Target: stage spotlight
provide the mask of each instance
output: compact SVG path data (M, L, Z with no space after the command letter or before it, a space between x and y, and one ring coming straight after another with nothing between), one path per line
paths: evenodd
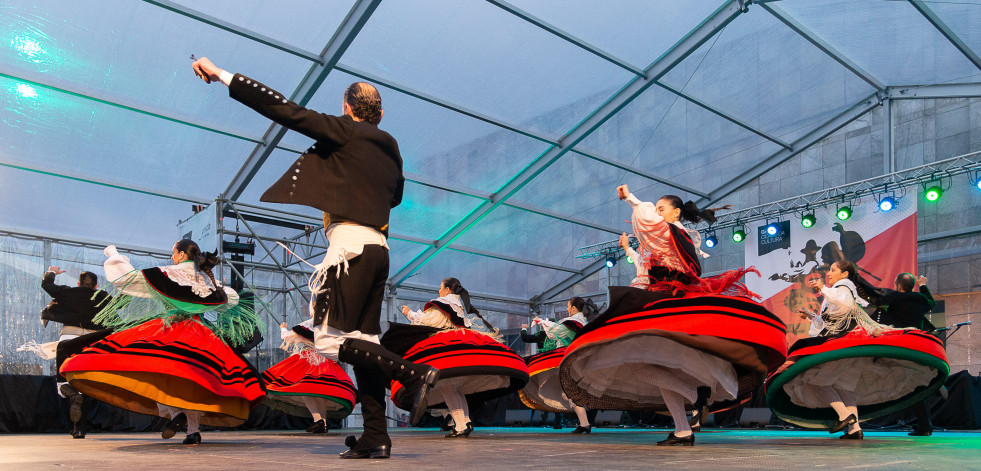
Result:
M742 229L737 229L733 231L732 237L733 241L739 243L744 241L745 237L745 231Z
M634 264L634 260L629 256L626 256L626 260L628 263L629 264Z
M611 255L606 258L606 264L607 268L613 268L616 264L617 258Z
M852 214L852 209L848 206L842 206L837 208L836 216L838 219L843 221L849 219Z
M766 233L771 236L775 236L778 232L778 228L776 224L775 223L773 224L769 224L766 228Z
M884 212L888 212L894 208L896 204L896 199L891 196L887 196L879 200L879 209Z
M942 197L943 193L943 189L938 185L934 185L926 189L924 195L927 201L934 202L938 200Z
M980 191L981 189L981 178L980 178L976 181L975 185Z
M814 213L803 215L801 221L801 225L805 228L809 228L813 226L816 222L816 217Z
M718 241L718 240L714 232L707 235L707 236L705 240L705 245L709 248L713 248L717 245Z

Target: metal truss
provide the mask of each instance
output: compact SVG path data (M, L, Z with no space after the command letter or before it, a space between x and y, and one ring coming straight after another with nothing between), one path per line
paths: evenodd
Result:
M748 222L775 218L782 215L797 213L813 208L836 203L847 202L867 195L884 194L929 182L948 178L981 170L981 151L979 151L943 160L818 191L719 215L718 221L711 226L711 230L718 230L742 225Z
M909 3L916 9L960 52L977 68L981 70L981 57L948 26L923 0L909 0Z
M730 1L721 7L712 15L645 70L645 77L636 77L559 140L559 145L552 146L526 167L488 200L457 223L430 247L417 256L392 277L393 287L402 283L417 270L501 204L542 172L615 114L650 87L660 78L743 12L740 1Z

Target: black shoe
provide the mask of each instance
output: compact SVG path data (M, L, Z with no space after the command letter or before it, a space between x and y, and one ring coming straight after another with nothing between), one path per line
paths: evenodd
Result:
M195 432L187 435L183 441L183 445L196 445L201 443L201 436L199 432Z
M833 434L838 432L844 429L848 426L857 422L857 418L853 413L847 417L838 421L829 431L829 433Z
M840 439L855 440L862 440L864 439L864 435L862 430L859 430L854 432L843 435L839 437Z
M82 417L82 407L84 396L80 393L76 393L71 397L70 402L69 416L72 423L76 423L80 421Z
M589 426L577 426L576 429L571 432L571 434L591 434L591 430L592 426L588 425Z
M382 445L374 447L367 450L360 450L353 448L339 454L339 458L344 459L385 459L390 458L391 448L389 445Z
M326 423L325 419L321 419L310 426L306 428L306 432L310 433L319 434L324 434L328 433L327 423Z
M932 434L932 430L926 429L913 428L915 429L907 434L909 435L907 436L931 436Z
M187 422L186 413L181 412L169 420L161 434L161 438L166 439L172 438L179 430L185 429Z
M697 398L693 405L693 413L689 424L693 432L699 432L703 421L709 413L708 405L708 401L711 395L711 388L706 386L701 386L696 389L697 394Z
M77 428L77 426L73 428L71 434L74 440L75 439L84 439L86 434L85 433L85 432Z
M680 438L675 436L673 432L664 440L660 441L656 443L656 446L693 446L695 439L694 434L688 436Z
M446 416L442 422L441 426L440 431L452 431L456 428L453 425L453 420L451 416Z
M445 438L468 438L470 434L474 429L472 422L468 422L464 430L460 431L453 430L451 433L444 435Z
M378 369L386 379L399 381L403 386L405 392L401 401L410 411L410 425L415 426L420 422L426 411L427 399L430 389L437 383L439 376L439 370L424 364L417 364L406 360L378 344L358 339L348 339L339 347L338 360L352 365Z

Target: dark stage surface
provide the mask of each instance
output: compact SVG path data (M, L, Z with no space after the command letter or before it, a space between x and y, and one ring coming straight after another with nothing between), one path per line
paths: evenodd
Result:
M157 433L93 433L83 440L74 440L67 434L0 435L0 470L89 469L173 469L198 470L251 469L263 470L304 469L395 469L402 471L429 469L590 469L687 469L696 470L765 469L937 469L981 469L981 432L937 432L931 437L908 437L905 432L867 432L864 442L843 442L825 432L740 430L711 430L697 434L696 447L655 447L652 443L665 437L668 431L648 429L595 429L592 435L569 435L569 428L559 431L536 428L480 428L468 439L444 439L436 429L397 429L393 431L393 457L389 460L340 460L334 455L343 450L344 431L331 431L327 436L315 436L299 432L269 431L204 432L202 446L181 446L182 433L170 440L162 440Z

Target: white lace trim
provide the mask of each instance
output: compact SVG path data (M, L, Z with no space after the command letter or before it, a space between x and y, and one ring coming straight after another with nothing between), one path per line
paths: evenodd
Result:
M214 292L217 288L208 275L201 271L196 269L193 262L160 267L160 270L172 281L181 286L185 286L190 287L193 293L200 297L205 298Z

